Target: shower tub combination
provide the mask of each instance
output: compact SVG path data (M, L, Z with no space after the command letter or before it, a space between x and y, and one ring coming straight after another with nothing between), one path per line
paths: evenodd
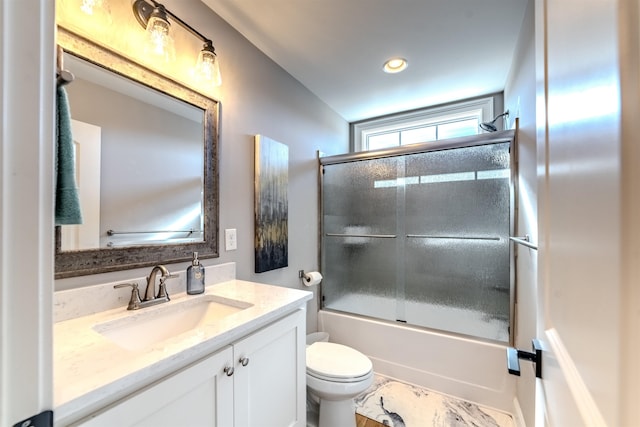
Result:
M515 382L506 370L505 349L512 340L514 265L509 237L513 231L515 190L514 181L515 130L369 152L321 158L321 265L323 276L318 328L330 334L332 341L356 348L371 358L376 372L403 381L513 413Z

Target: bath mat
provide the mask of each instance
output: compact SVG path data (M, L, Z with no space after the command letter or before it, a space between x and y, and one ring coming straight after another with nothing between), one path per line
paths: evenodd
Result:
M355 398L357 413L391 427L465 427L469 426L486 427L516 427L513 418L508 414L436 392L387 378L381 375L376 374L372 386L364 393Z

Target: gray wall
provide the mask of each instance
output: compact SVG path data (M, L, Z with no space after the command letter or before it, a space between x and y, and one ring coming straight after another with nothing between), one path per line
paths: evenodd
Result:
M198 0L173 0L164 2L165 6L200 31L212 38L219 57L223 81L219 98L221 102L220 117L220 258L203 260L204 265L237 262L237 278L302 289L297 273L300 268L309 271L318 269L317 206L317 150L329 155L348 152L348 123L290 75L269 59L243 37ZM289 267L260 274L254 274L254 265L253 146L255 134L261 134L287 145L289 150ZM56 290L89 285L145 275L148 269L141 269L98 275L56 280ZM238 250L229 252L224 251L224 231L227 227L237 229ZM315 299L309 304L308 327L311 331L316 329ZM185 269L188 262L169 266L173 270Z

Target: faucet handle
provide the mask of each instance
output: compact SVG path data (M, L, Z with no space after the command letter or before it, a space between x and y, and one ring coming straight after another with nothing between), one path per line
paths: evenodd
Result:
M170 273L167 270L167 273L160 278L158 293L156 297L158 299L164 299L167 301L171 300L170 299L168 293L166 289L166 280L168 279L175 278L179 277L179 275Z
M163 299L167 301L171 300L170 299L168 293L166 289L166 281L167 277L162 277L161 276L158 291L158 295L157 293L156 299Z
M114 285L114 289L126 287L130 286L132 288L131 295L127 308L127 310L136 310L140 308L141 300L137 283L122 283L120 284Z

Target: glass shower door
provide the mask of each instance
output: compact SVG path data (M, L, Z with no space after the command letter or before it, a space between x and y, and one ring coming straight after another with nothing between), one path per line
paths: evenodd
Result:
M416 154L406 157L406 176L419 177L419 184L406 186L405 224L406 235L404 303L407 323L502 341L508 341L510 312L510 164L509 143L503 143Z
M330 309L499 341L508 342L511 310L511 261L509 239L511 228L510 142L504 142L397 155L389 157L326 164L323 168L323 223L321 267L324 277L322 288L323 306Z
M398 258L398 237L396 232L398 219L397 192L395 186L399 162L403 163L402 158L387 158L338 164L323 168L323 234L322 239L323 305L327 308L389 320L396 320Z

